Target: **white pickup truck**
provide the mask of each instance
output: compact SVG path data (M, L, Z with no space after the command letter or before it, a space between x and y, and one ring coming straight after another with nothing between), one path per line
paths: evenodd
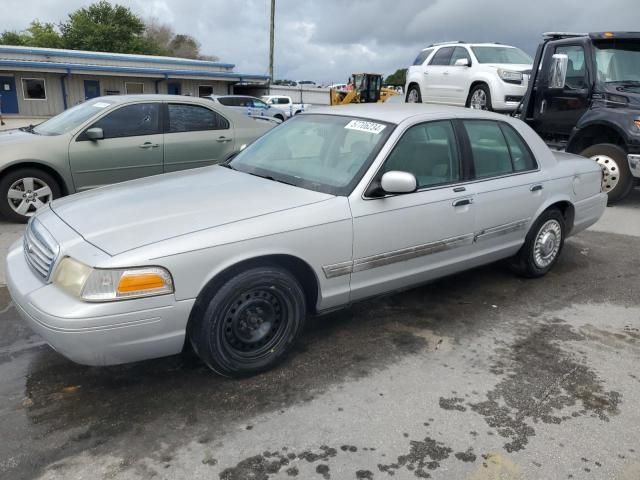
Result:
M307 110L312 106L309 104L297 103L293 103L293 102L290 96L274 95L261 96L261 99L274 108L276 108L284 112L287 119L297 114Z

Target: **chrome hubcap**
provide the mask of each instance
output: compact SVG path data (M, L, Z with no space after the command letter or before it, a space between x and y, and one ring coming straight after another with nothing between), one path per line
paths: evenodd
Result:
M611 157L604 155L595 155L590 158L594 160L601 166L603 172L602 191L607 192L614 190L619 182L619 170L617 162Z
M534 261L537 267L542 268L548 267L554 260L559 252L562 238L562 228L557 220L549 220L542 226L537 235L534 246Z
M473 94L470 101L470 105L472 109L487 110L487 100L486 93L482 90L478 88Z
M31 177L27 177L16 180L9 188L7 198L9 204L13 211L21 215L30 217L52 200L52 191L49 185L39 178Z
M412 88L409 92L407 100L408 103L418 103L418 91L414 88Z

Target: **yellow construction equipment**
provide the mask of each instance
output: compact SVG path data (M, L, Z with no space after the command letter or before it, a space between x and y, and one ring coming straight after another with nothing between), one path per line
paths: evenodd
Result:
M334 89L330 89L330 105L344 105L354 103L373 103L384 102L392 96L397 95L396 91L390 88L382 87L382 75L378 74L364 73L352 74L351 80L346 91L341 91Z

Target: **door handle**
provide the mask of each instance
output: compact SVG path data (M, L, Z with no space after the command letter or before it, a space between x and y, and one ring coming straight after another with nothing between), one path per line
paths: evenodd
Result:
M459 192L463 192L466 191L466 188L463 186L459 187L456 187L452 190L457 193Z
M544 113L546 106L546 100L542 100L540 108L540 112L538 113L542 114Z
M444 71L443 74L444 75L449 75L449 72L448 71Z
M531 186L530 189L531 192L534 192L543 190L543 185L539 184L538 184Z
M220 137L218 137L217 142L223 143L225 142L229 142L233 139L222 136Z
M454 201L452 205L455 207L470 205L473 203L473 199L469 198L465 198L463 199L459 199Z
M146 142L140 145L139 144L139 148L146 149L155 148L159 147L159 144L155 144L150 142Z

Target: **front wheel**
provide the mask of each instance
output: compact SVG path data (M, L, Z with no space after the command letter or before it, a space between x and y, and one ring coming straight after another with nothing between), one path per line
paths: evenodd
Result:
M189 328L189 338L194 349L202 360L214 371L224 376L235 377L246 377L272 368L285 358L304 328L306 313L305 297L301 286L294 276L286 270L276 266L264 266L249 269L235 275L214 291L208 299L204 299L205 305L202 313Z
M564 245L565 233L565 220L561 212L556 209L551 209L542 213L532 226L526 237L524 244L516 256L511 259L510 266L513 271L519 275L531 278L540 277L548 273L557 261Z
M417 85L412 85L409 89L407 93L406 99L406 103L422 103L422 101L420 89Z
M486 85L476 85L471 91L468 97L467 103L467 107L474 109L481 110L492 111L491 100L491 95L489 89Z
M53 200L61 196L61 190L59 184L49 173L33 168L22 168L10 172L4 175L0 181L0 213L8 220L21 223L26 223L28 219Z
M608 203L613 204L625 198L631 191L633 187L634 181L629 168L626 151L617 145L611 144L597 144L587 148L581 152L581 155L595 160L601 167L603 171L603 179L602 190L608 194Z

